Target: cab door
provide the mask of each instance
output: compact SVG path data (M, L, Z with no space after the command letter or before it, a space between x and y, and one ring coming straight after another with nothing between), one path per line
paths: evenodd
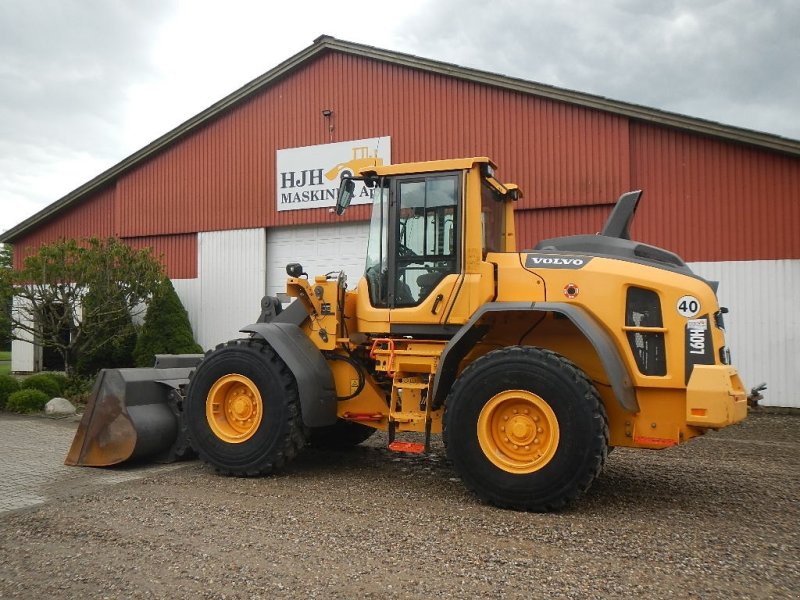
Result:
M446 172L416 176L398 177L392 181L392 204L390 212L388 253L390 257L387 284L387 304L390 310L390 332L400 334L438 334L449 301L459 286L462 259L460 249L461 196L463 189L463 172Z

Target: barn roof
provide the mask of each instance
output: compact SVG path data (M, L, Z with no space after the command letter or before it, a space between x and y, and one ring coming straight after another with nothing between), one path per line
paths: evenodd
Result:
M333 52L354 55L440 75L616 114L638 121L659 125L794 156L800 156L800 141L634 104L512 77L341 40L328 36L320 36L311 45L181 124L68 194L4 233L0 234L0 242L12 243L46 221L114 181L120 176L253 96L323 54Z

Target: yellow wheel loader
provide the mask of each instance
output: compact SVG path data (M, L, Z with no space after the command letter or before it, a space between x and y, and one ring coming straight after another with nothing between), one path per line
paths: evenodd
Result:
M307 445L346 446L360 443L376 430L387 431L389 448L402 452L426 452L432 435L443 434L447 455L466 485L485 501L506 508L541 511L558 509L579 498L599 475L611 447L663 449L746 418L747 396L725 344L723 312L715 296L716 283L703 280L672 252L630 240L629 227L642 192L621 195L600 234L546 239L529 251L516 250L513 206L522 194L516 185L501 183L489 158L475 158L361 168L357 177L341 179L336 212L340 215L348 205L357 179L371 191L373 206L365 272L354 290L348 290L341 271L309 278L299 263L288 264L287 294L295 299L286 309L277 298L264 298L259 321L243 328L244 337L221 345L204 356L161 356L155 368L107 371L101 375L67 460L69 464L106 465L138 457L180 458L192 450L221 473L240 476L263 475L280 468Z

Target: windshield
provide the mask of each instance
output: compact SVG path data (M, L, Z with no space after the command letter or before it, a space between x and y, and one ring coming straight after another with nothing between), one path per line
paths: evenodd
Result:
M373 195L373 207L370 227L365 269L365 275L368 285L371 304L375 306L385 305L387 295L386 290L382 289L386 280L385 274L388 268L387 251L388 211L388 203L389 189L383 187L384 179L376 184Z

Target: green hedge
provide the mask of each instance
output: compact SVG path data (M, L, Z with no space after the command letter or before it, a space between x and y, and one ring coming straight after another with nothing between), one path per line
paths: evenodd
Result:
M58 386L59 390L59 394L63 396L65 390L68 384L69 379L65 374L52 372L42 373L54 381Z
M48 396L45 392L33 388L29 389L23 389L13 393L9 397L6 406L7 410L19 413L24 413L42 411L49 400Z
M20 386L23 389L31 389L38 390L48 395L48 400L54 397L60 396L61 390L59 383L48 374L44 373L33 375L21 381Z
M0 409L4 408L10 395L15 392L19 391L20 387L17 379L9 375L0 375Z

